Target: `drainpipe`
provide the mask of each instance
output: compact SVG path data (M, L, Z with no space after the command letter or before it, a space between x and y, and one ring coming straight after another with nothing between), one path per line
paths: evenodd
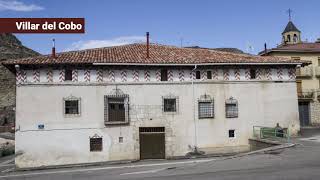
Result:
M192 69L192 99L193 109L193 113L194 129L194 150L195 152L199 151L197 149L197 128L196 121L195 106L195 101L194 86L194 80L193 73L197 68L197 64L196 66L195 64L194 69Z

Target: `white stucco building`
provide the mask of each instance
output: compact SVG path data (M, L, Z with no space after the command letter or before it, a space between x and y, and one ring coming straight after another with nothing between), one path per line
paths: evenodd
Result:
M8 61L2 63L17 75L16 116L16 151L21 153L16 159L16 166L21 167L35 167L52 165L155 158L168 158L186 155L195 146L205 151L243 151L249 149L248 140L252 135L253 125L273 127L278 123L285 128L289 128L292 134L296 134L300 128L299 124L295 75L296 65L303 65L301 61L272 57L263 57L215 51L203 49L192 49L153 44L131 44L121 46L60 53L53 56L49 55Z

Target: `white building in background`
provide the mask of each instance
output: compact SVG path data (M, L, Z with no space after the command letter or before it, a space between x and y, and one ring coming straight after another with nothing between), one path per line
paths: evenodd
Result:
M278 123L284 128L289 128L292 134L296 134L300 128L299 124L296 85L295 80L295 69L297 65L305 65L301 61L272 57L262 57L200 49L181 48L170 46L151 44L132 44L120 46L84 50L8 61L2 63L16 75L17 82L16 115L16 151L21 153L16 159L16 165L21 168L28 167L123 160L133 160L153 158L169 158L186 155L195 146L207 153L245 151L249 149L248 139L252 137L252 126L263 126L274 127Z

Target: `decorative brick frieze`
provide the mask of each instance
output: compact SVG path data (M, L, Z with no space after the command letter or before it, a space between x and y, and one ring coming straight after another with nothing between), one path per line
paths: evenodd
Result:
M134 82L139 82L139 71L137 70L133 70L132 77Z
M180 82L184 81L184 70L180 69L182 70L179 70L179 81L182 81Z
M102 69L98 69L96 72L96 81L99 82L103 82L103 70Z
M149 70L145 70L144 73L144 80L147 82L151 81L150 80L150 71Z
M81 82L93 82L91 83L100 82L114 82L118 83L131 82L161 82L161 69L143 69L145 70L137 69L107 69L100 68L95 70L83 69L72 69L72 83ZM40 69L38 70L18 70L16 75L17 85L27 81L30 83L65 82L65 70L63 69L54 70L46 69ZM251 80L250 75L250 68L244 69L236 67L231 68L210 69L212 77L209 81L242 81ZM256 80L281 81L295 81L295 68L273 68L275 69L267 68L256 68ZM168 81L171 82L200 81L207 80L207 70L201 70L200 79L196 79L195 75L196 73L190 69L168 69L167 73ZM39 77L43 75L45 77Z
M85 71L84 69L84 81L86 82L90 82L90 70L86 69Z
M64 82L65 80L65 70L63 69L62 68L59 72L59 82Z
M78 71L79 70L76 69L72 70L72 82L78 82Z
M33 82L36 83L40 82L40 70L38 69L34 70L33 71Z
M47 82L52 83L53 81L53 70L52 69L48 69L47 72Z

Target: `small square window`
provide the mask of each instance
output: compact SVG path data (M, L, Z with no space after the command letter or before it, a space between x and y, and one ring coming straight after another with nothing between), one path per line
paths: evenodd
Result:
M211 71L207 71L207 79L212 79L212 72Z
M166 98L164 99L163 100L164 105L163 103L164 109L163 107L164 112L176 112L176 99L174 98Z
M119 143L123 143L123 137L119 137Z
M66 69L65 72L65 81L72 81L72 70L68 69Z
M235 136L235 130L229 130L229 138L234 138Z
M90 151L102 151L102 146L103 148L102 143L102 138L98 138L94 137L96 138L90 138Z
M161 72L161 81L168 81L168 73L167 69L162 69Z
M201 79L201 75L200 71L196 71L196 79Z
M256 73L255 69L250 69L250 79L256 79Z
M80 115L80 99L72 98L65 98L64 101L64 114L67 116Z

